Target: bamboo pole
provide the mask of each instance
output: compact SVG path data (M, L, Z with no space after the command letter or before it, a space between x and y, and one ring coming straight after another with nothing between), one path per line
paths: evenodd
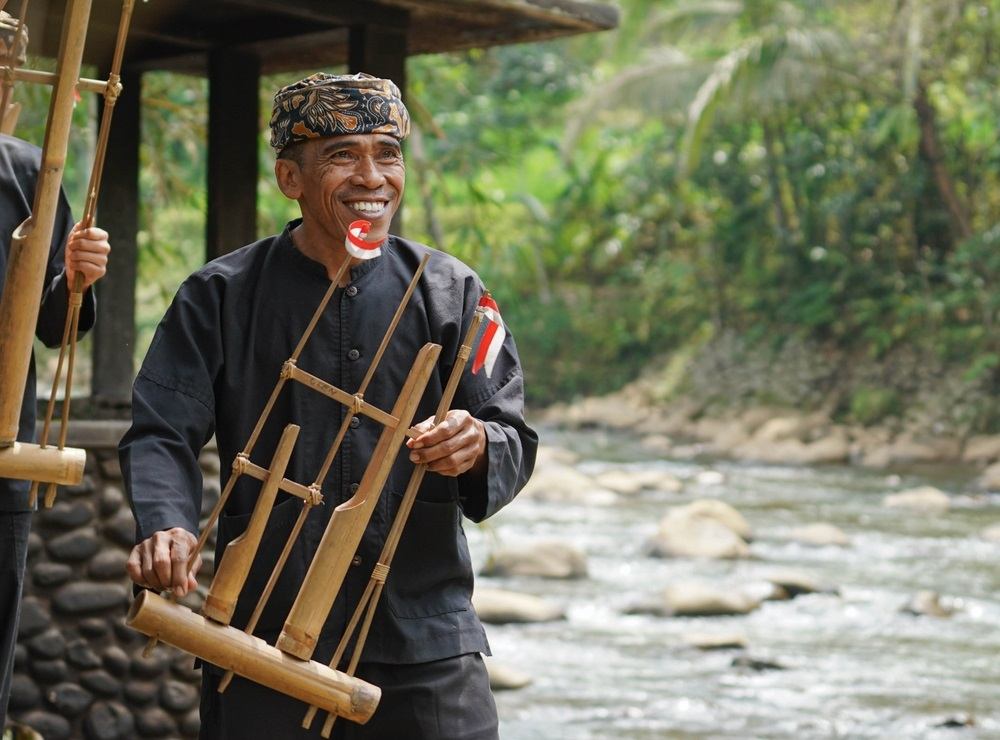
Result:
M0 301L0 448L11 447L16 440L25 384L39 310L39 303L52 238L71 126L75 87L79 74L91 5L90 0L69 0L64 19L55 81L52 93L40 168L31 216L16 229L11 241L5 286ZM0 462L0 477L11 477L4 465L10 464L10 456L5 456ZM39 469L33 478L49 475L47 471Z
M104 94L105 102L83 216L80 223L83 228L90 228L94 222L115 104L121 92L120 74L126 40L135 0L123 0L112 63ZM72 383L75 365L75 355L83 296L83 274L77 271L73 282L60 350L46 411L40 443L43 448L47 445L61 373L68 348L68 361L60 426L58 448L64 450L67 438L72 395ZM57 489L55 484L51 483L47 487L44 503L47 509L53 505ZM37 497L38 481L32 484L30 498L32 507Z

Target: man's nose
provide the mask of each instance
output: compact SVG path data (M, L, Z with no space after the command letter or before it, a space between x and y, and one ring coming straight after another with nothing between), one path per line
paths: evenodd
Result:
M372 189L379 187L385 182L385 178L383 174L372 157L363 156L358 159L357 164L351 179L353 184L360 185Z

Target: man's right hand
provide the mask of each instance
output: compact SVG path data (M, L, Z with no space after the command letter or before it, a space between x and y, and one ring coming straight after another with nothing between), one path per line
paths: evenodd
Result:
M169 530L157 532L134 547L131 552L126 565L126 570L133 581L138 585L157 590L171 589L176 596L181 597L197 587L196 575L202 564L201 554L188 566L188 560L197 543L197 538L190 532L180 527L176 527Z

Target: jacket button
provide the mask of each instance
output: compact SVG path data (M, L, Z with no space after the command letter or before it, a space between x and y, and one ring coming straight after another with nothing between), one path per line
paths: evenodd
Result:
M346 294L350 297L356 296L358 292L358 288L354 284L348 286L346 290Z
M351 562L353 566L360 566L362 562L362 559L360 555L355 555Z
M358 416L352 416L350 423L350 427L356 429L360 425L361 421Z
M357 348L352 348L347 354L348 359L352 361L357 361L360 357L360 352Z

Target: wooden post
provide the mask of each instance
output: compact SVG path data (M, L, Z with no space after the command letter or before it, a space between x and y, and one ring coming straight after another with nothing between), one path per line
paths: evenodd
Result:
M390 79L398 86L405 102L407 96L406 81L407 38L405 29L361 25L350 27L348 41L348 65L350 73L364 72L382 78ZM390 233L403 235L403 226L401 214L398 209L390 225Z
M142 72L125 67L122 72L123 91L117 102L107 154L99 201L104 207L98 212L97 225L108 231L112 248L107 275L96 286L98 297L97 320L93 333L92 361L93 365L92 400L96 407L124 408L130 405L136 335L135 326L135 288L137 279L139 214L139 149L141 137L140 110Z
M256 200L258 172L260 61L254 54L230 49L222 49L209 53L209 97L206 250L206 260L211 260L256 240Z

